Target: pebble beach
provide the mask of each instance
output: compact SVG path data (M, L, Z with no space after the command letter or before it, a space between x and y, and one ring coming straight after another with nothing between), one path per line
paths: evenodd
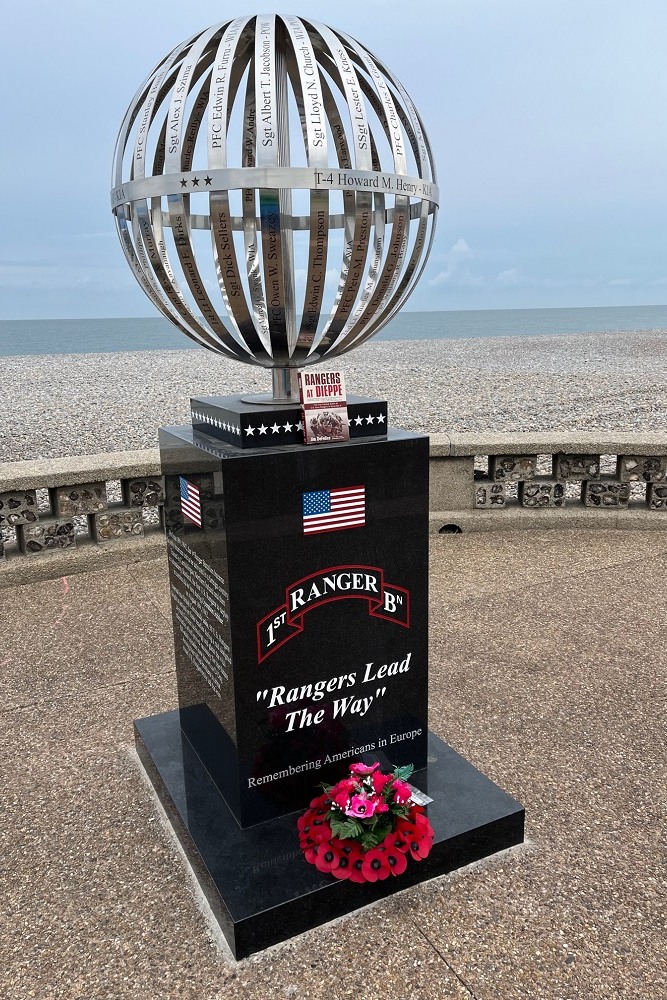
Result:
M345 372L348 394L379 395L388 399L390 425L428 433L449 432L632 431L667 431L667 329L574 335L464 339L375 341L323 367L339 367ZM230 361L204 350L177 350L14 357L3 359L5 367L0 404L0 462L7 462L156 447L158 427L189 422L189 396L269 392L271 375L262 369Z

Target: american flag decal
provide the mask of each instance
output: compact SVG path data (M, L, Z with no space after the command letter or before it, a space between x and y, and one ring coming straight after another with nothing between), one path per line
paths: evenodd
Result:
M304 536L365 526L365 485L303 493L303 526Z
M202 524L200 494L199 488L191 482L180 475L180 493L182 513L200 528Z

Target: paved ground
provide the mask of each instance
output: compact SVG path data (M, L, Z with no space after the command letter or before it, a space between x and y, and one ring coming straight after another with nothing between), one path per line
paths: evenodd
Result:
M90 573L0 592L1 773L0 850L3 883L0 907L0 994L14 1000L64 998L191 998L195 1000L282 997L370 1000L377 998L563 999L667 998L666 802L664 572L667 532L558 531L441 536L432 544L431 727L527 807L528 846L395 897L237 965L224 955L198 906L180 855L164 829L133 752L132 719L175 707L166 571L162 561Z

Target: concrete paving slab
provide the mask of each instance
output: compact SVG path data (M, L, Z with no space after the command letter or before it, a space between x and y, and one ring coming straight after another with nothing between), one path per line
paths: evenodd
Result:
M336 996L336 984L344 980L348 996L381 997L401 989L405 963L404 928L392 902L365 912L363 935L359 931L359 916L313 933L239 966L222 956L192 894L188 876L173 843L160 827L153 798L142 778L130 747L129 718L164 710L174 695L161 678L143 677L133 683L105 687L86 698L57 701L11 712L2 738L3 808L11 809L12 823L0 831L3 856L7 862L1 940L6 966L0 977L13 997L199 997ZM415 927L410 925L410 973L415 997L466 998L467 992ZM377 986L380 969L383 987Z
M482 541L473 533L438 535L430 537L430 553L432 573L437 575L437 605L433 605L433 614L441 607L469 598L540 584L546 581L564 578L596 568L611 567L629 562L637 566L636 553L651 551L664 558L667 553L667 530L656 531L648 541L640 534L610 529L581 527L575 531L502 530L492 533L493 537Z
M173 708L175 699L165 567L160 562L82 575L76 579L40 584L3 593L1 661L4 699L0 722L0 854L3 860L3 899L0 911L0 993L16 998L243 998L292 997L373 999L383 997L578 1000L665 997L665 808L666 766L660 571L667 545L651 533L550 533L548 539L497 533L437 538L432 566L431 709L433 729L527 807L528 846L417 888L236 965L220 950L173 840L161 827L159 810L132 751L132 719Z
M19 588L0 590L0 620L2 627L0 702L6 708L21 706L42 698L51 699L89 690L91 685L101 685L136 676L138 664L147 665L155 671L168 672L173 661L173 643L158 604L152 597L153 588L145 589L140 578L135 579L126 568L118 567L101 573L84 573Z
M170 625L172 621L171 604L169 593L169 573L165 549L162 557L148 562L135 564L131 569L131 575L137 589L153 601L161 614Z

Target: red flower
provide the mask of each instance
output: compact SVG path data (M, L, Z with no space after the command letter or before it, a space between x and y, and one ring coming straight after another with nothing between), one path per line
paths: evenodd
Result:
M357 762L350 765L350 770L351 774L361 775L362 776L371 774L379 768L379 762L377 762L371 766L367 766L361 762Z
M410 818L413 825L422 835L433 839L434 835L434 831L426 816L422 814L416 814Z
M427 857L430 851L432 844L432 838L418 834L415 838L408 841L408 845L409 853L415 861L419 861Z
M405 853L392 847L388 846L385 849L385 862L389 870L393 876L397 876L403 873L407 867L407 859Z
M402 874L407 868L409 854L413 860L419 861L428 856L434 840L434 832L423 807L411 802L411 789L407 782L379 771L379 763L370 765L357 762L350 766L350 776L341 780L327 791L312 800L309 807L297 821L300 846L307 861L313 864L322 872L341 880L348 879L358 883L373 882ZM355 837L341 840L332 835L331 821L340 819L342 813L362 821L362 825L375 814L382 814L382 828L394 827L381 844L365 851Z
M315 819L309 832L310 837L317 843L327 842L331 839L332 831L329 823L322 819Z
M339 864L331 870L331 874L339 880L349 879L351 868L349 858L345 856L339 857Z
M356 842L348 840L344 842L335 837L331 843L332 848L339 851L340 853L338 866L330 873L339 879L345 879L352 878L353 866L362 859L362 852L360 847ZM355 876L354 881L360 881Z
M334 796L332 801L343 810L347 809L349 801L349 794L347 790L341 790Z
M426 838L432 841L434 837L434 831L422 807L415 805L411 808L408 823L405 829L412 837L415 831L419 834L418 839Z
M393 793L394 801L398 804L406 804L410 799L412 795L412 790L408 784L399 780L395 780L393 787Z
M340 861L341 853L335 849L330 842L321 844L315 860L315 864L319 871L326 873L331 873L334 869L338 867Z
M397 831L394 831L386 836L383 845L387 850L394 850L405 853L409 850L409 845Z
M402 818L397 818L394 833L389 835L392 839L393 846L400 851L406 852L409 848L409 839L417 836L417 828L407 820Z
M341 792L345 792L349 793L356 789L357 785L356 781L350 777L339 780L330 790L327 797L333 797Z
M313 835L313 823L315 820L315 815L310 811L300 818L297 823L298 832L299 832L300 845L302 849L311 846L315 843L315 839Z
M363 857L359 856L354 858L351 863L349 878L352 882L363 883L366 879L363 870Z
M392 780L392 775L379 772L375 772L372 776L372 781L374 789L377 793L381 793L388 783L389 784Z
M305 849L304 854L307 861L312 864L316 864L316 860L318 855L319 850L321 849L321 845L316 844Z
M379 846L366 852L362 864L362 873L366 881L373 882L377 881L378 879L383 880L389 877L391 869L387 863L386 854L383 847Z
M300 832L309 828L318 815L315 811L308 809L305 814L298 819L297 824L297 828Z

